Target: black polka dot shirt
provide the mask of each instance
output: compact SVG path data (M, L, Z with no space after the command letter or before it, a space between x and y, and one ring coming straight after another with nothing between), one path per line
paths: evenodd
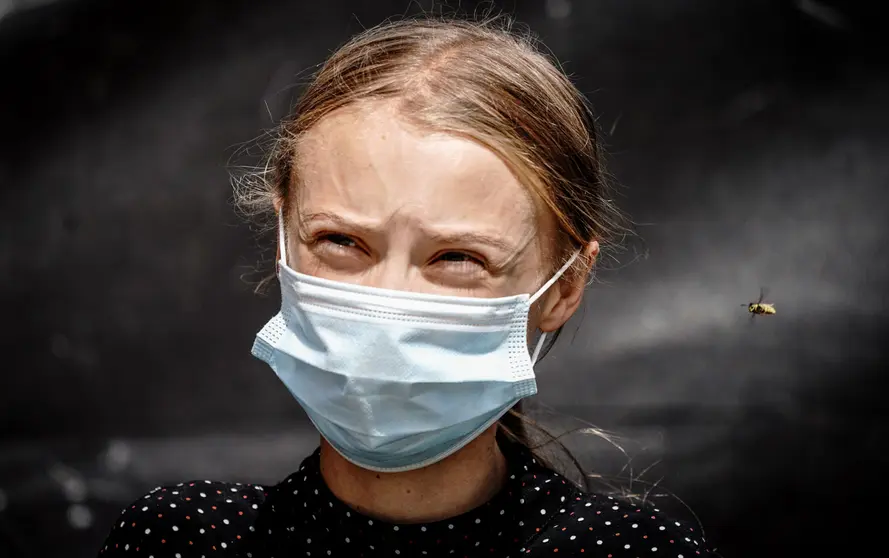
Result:
M510 466L509 479L502 491L486 504L453 519L425 524L393 524L363 516L336 499L323 482L319 466L319 450L305 460L298 471L272 487L214 482L203 480L156 488L123 510L98 554L102 558L205 558L234 556L250 558L337 557L514 557L562 556L682 558L712 557L696 526L666 518L654 507L639 507L611 497L582 493L559 475L540 465L525 449L513 446L505 449Z

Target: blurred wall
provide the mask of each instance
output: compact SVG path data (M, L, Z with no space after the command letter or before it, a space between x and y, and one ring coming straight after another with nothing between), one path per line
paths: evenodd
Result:
M856 523L843 512L866 495L849 480L874 466L888 427L875 385L885 367L886 287L889 83L874 19L857 3L845 11L819 2L562 1L501 3L538 33L592 99L608 138L612 174L626 187L621 202L639 224L641 237L601 270L582 311L540 368L541 403L626 434L661 458L668 485L689 502L726 555L788 556L788 552L848 544L848 538L813 531L818 520L851 530ZM248 354L255 333L278 308L276 287L257 297L252 286L270 271L275 239L248 226L231 209L227 165L257 162L241 149L281 117L314 66L350 34L405 11L406 1L289 3L220 1L121 3L80 0L9 15L0 21L4 150L0 154L0 276L6 361L0 380L0 539L19 540L14 552L25 553L22 537L61 525L67 530L38 555L60 552L64 540L91 556L115 510L155 483L216 474L266 482L282 475L316 442L299 409L271 372ZM742 304L755 299L764 286L779 315L751 323ZM574 437L570 444L595 465L600 446Z

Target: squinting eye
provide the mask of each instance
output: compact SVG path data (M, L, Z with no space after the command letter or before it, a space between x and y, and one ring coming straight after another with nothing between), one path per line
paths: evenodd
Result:
M437 259L443 262L447 265L461 267L477 266L481 267L485 267L483 262L479 259L468 254L460 252L447 252L440 255Z
M339 234L328 234L322 236L317 240L322 241L326 241L339 246L346 247L354 247L358 244L351 238L345 235Z

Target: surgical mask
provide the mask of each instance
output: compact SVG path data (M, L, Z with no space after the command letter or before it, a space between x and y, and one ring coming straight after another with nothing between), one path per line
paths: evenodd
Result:
M495 298L480 298L434 295L361 286L301 274L287 266L284 230L279 218L281 257L277 270L283 299L280 312L258 333L251 354L269 364L331 446L347 460L363 468L381 472L397 472L421 468L440 461L465 446L502 417L519 400L538 393L533 367L546 337L541 335L532 356L526 343L530 306L557 281L577 257L577 252L537 293Z

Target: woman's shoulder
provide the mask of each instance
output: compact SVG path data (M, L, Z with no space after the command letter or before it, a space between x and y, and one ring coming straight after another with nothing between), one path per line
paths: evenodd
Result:
M617 497L598 494L577 492L550 518L545 527L538 532L525 550L526 556L551 555L555 552L566 553L573 556L588 552L622 555L629 551L663 554L675 558L717 557L715 553L707 548L700 527L694 523L675 520L650 503L636 503Z
M256 516L266 497L265 487L258 485L197 480L155 488L122 510L99 553L101 557L123 556L136 551L145 556L190 556L196 553L232 549L252 531Z

